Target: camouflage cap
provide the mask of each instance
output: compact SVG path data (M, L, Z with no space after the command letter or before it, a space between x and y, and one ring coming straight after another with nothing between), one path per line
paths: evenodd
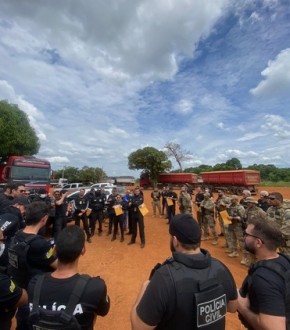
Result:
M247 197L245 200L246 203L251 203L258 204L258 202L252 197Z

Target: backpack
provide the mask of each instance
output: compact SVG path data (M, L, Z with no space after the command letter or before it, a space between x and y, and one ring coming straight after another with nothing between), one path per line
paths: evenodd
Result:
M248 274L242 286L242 289L243 295L247 294L248 289L251 284L251 277L254 272L259 268L261 267L266 268L271 270L280 276L284 280L285 284L285 300L286 322L286 330L290 330L290 268L285 270L285 268L281 265L275 262L269 262L269 260L262 260L258 261L250 267ZM282 253L278 253L288 261L290 266L290 258Z
M39 306L39 302L41 289L46 274L44 274L39 276L35 285L33 295L33 306L31 311L29 315L29 321L31 325L33 330L56 330L60 329L65 330L80 330L81 326L76 318L73 314L77 304L84 291L90 277L87 275L81 275L78 280L69 298L66 308L63 310L48 310L44 308Z
M172 258L168 258L163 264L168 270L172 282L173 282L176 294L176 305L174 315L170 322L166 321L157 328L164 329L180 329L180 320L182 320L182 329L196 329L201 328L205 330L214 330L225 329L225 317L227 310L227 300L223 285L220 282L219 269L211 266L203 269L203 273L197 277L195 273L196 270L188 267L176 261ZM150 275L152 277L154 273L161 265L159 263L153 270ZM189 313L188 306L189 306L194 306Z
M27 261L27 254L30 247L30 243L38 237L37 235L30 235L25 238L25 240L21 242L17 241L16 237L12 237L8 250L8 257L9 265L8 267L9 273L13 278L19 287L26 288L31 277L32 273L32 269Z

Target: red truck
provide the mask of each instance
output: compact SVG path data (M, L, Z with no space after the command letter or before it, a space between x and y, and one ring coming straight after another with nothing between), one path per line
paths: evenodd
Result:
M181 185L187 183L194 187L197 186L198 182L198 175L194 173L160 173L158 177L158 184L167 185L169 184L174 185ZM140 186L144 188L146 188L152 185L151 181L148 175L148 173L142 173L140 177Z
M48 192L50 188L51 166L49 160L41 159L29 156L10 156L5 159L1 159L0 166L0 185L4 185L8 183L23 183L27 189L33 190L43 188Z
M234 194L241 194L244 189L250 190L252 194L256 194L258 190L257 187L260 183L260 172L256 170L231 170L229 171L221 171L201 172L200 174L202 178L203 182L203 186L208 187L212 191L221 189L222 190L227 191Z

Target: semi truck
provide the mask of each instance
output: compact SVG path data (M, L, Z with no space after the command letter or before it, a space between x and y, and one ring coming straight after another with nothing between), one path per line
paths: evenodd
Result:
M252 194L256 194L258 190L258 186L260 183L260 171L254 170L231 170L227 171L221 171L201 172L200 174L203 182L203 186L208 188L212 191L222 190L234 194L241 195L243 190L250 190Z
M10 183L19 183L24 184L26 188L34 191L41 188L45 189L48 192L50 188L51 166L49 161L44 159L40 159L35 157L29 156L9 156L0 160L0 185L4 186L5 184Z
M193 188L195 188L200 182L199 183L198 175L194 173L160 173L157 180L157 184L166 185L180 186L184 184L188 184ZM149 177L147 172L142 172L140 178L140 186L146 189L147 188L153 185Z

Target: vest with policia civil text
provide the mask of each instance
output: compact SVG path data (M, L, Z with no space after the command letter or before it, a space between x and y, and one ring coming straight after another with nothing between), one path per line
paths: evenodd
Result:
M205 260L197 260L196 265L200 264L198 268L190 268L172 258L167 259L163 266L167 267L171 279L174 285L176 295L175 300L176 305L174 315L170 320L160 323L156 329L162 329L171 330L175 329L191 330L195 329L212 330L221 330L225 329L225 316L227 312L227 301L224 288L221 283L224 273L222 264L215 263L210 257ZM205 267L201 268L203 264Z

